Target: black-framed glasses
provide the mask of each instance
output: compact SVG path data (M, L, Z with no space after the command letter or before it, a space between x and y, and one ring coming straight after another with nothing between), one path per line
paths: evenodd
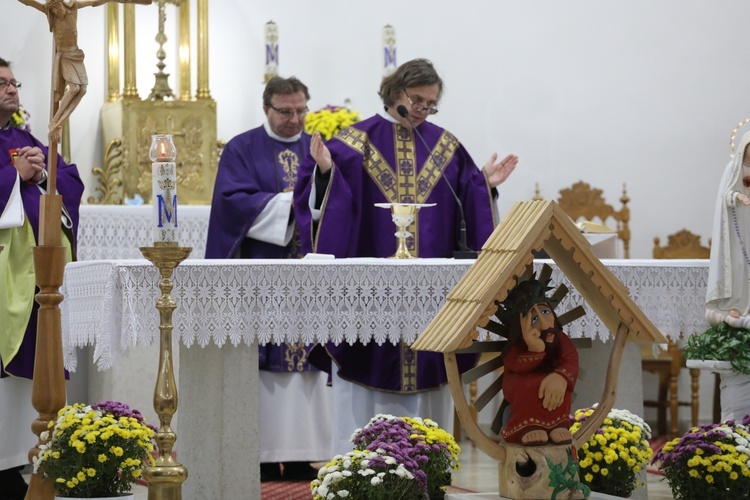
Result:
M300 117L304 117L308 113L309 109L308 107L300 108L298 109L278 108L272 105L269 105L270 108L274 110L285 118L288 119L292 118L295 114Z
M15 81L6 81L2 80L4 81L0 81L0 90L6 90L8 86L12 85L16 90L20 89L22 86L21 82Z
M418 96L413 99L407 94L404 92L405 95L413 110L417 112L427 112L428 114L433 115L438 113L437 102L427 102L422 98Z

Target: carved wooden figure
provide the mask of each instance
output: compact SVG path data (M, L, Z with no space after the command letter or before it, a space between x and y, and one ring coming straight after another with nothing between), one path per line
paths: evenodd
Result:
M626 288L594 255L588 243L563 210L553 201L517 202L486 242L476 262L448 296L446 303L411 348L443 352L451 392L461 424L474 444L498 462L500 495L515 499L546 498L582 498L577 488L577 466L572 448L579 449L599 427L614 403L621 360L626 341L666 343L666 339L632 301ZM533 261L533 252L543 248L615 337L607 370L603 394L595 412L572 437L572 445L548 443L535 446L507 442L499 434L503 427L503 407L498 413L489 433L485 433L472 417L472 412L481 410L500 393L503 384L502 375L471 403L467 403L463 385L492 374L503 365L503 356L495 356L462 375L457 372L456 353L503 352L508 337L498 341L478 340L477 326L502 336L507 332L497 315L512 289L526 276ZM558 316L563 326L584 313L577 308ZM559 300L567 291L563 286L550 297ZM555 478L551 485L549 472L554 472ZM539 278L548 279L544 270Z

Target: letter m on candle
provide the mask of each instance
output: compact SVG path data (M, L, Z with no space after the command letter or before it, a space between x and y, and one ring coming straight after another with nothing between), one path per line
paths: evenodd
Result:
M176 208L177 206L177 194L173 195L171 202L169 204L169 194L167 194L167 200L165 201L165 194L157 194L158 212L158 216L157 227L162 228L165 223L174 228L178 227L177 212Z
M396 68L396 46L385 46L384 49L384 67L391 67Z
M278 44L272 42L266 44L266 65L270 65L273 64L278 65Z

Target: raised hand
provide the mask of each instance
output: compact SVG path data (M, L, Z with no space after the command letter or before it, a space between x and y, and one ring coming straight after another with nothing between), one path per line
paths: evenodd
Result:
M504 182L516 167L518 163L518 156L511 154L509 155L499 162L496 162L498 155L495 152L484 166L484 170L487 175L488 181L493 188Z
M333 164L331 154L324 142L319 132L315 131L313 134L311 139L310 152L313 157L316 161L321 173L326 173L332 168Z

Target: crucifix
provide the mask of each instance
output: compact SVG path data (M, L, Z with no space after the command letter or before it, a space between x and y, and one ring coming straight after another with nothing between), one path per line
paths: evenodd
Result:
M32 424L32 430L39 438L36 446L29 451L30 461L37 456L44 441L40 435L49 428L47 424L57 418L57 413L66 403L59 303L63 300L58 288L62 285L65 262L65 247L61 246L61 230L62 196L57 193L57 152L63 125L85 95L88 81L84 64L84 53L78 46L77 15L80 7L99 6L112 1L124 3L150 4L152 0L47 0L43 2L35 0L19 0L22 4L35 8L47 16L49 28L53 35L53 48L54 60L52 68L51 97L52 106L48 134L49 141L47 193L42 196L40 202L40 222L37 246L33 249L36 283L40 290L36 297L39 305L36 352L32 390L32 403L39 416ZM50 500L54 497L54 483L33 473L25 499Z

